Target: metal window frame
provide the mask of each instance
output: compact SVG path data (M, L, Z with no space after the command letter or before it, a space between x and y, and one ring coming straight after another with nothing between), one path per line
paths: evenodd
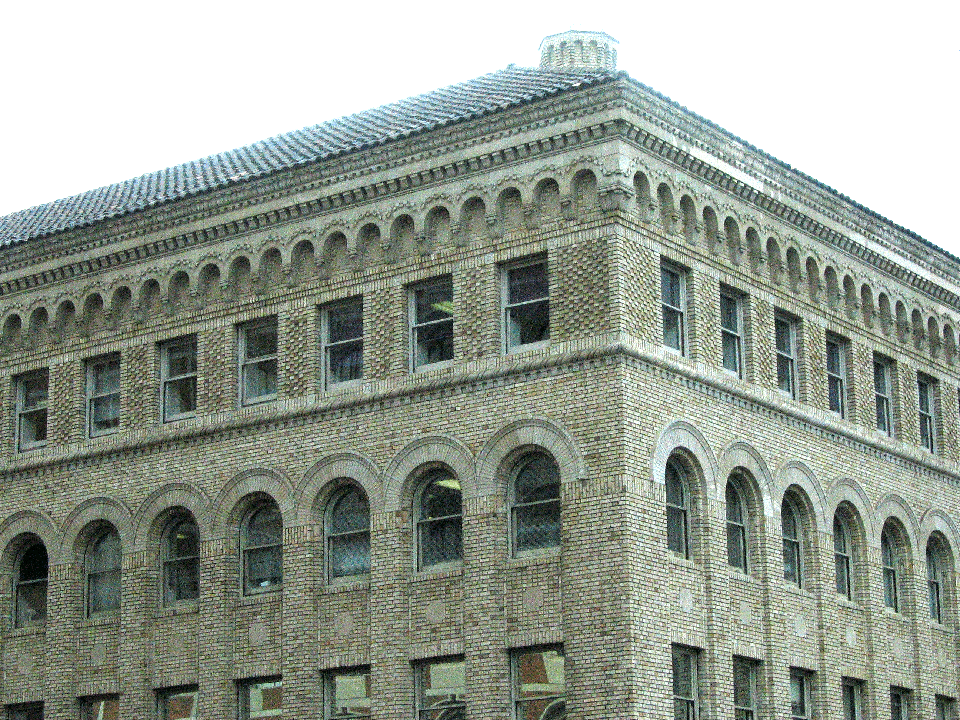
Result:
M743 311L743 295L734 291L722 288L720 292L720 317L721 339L721 364L723 369L741 379L744 377L744 356L743 351L744 345L743 338L744 334ZM722 364L726 354L723 351L724 341L729 337L735 345L736 353L735 352L737 367L735 371ZM728 328L723 323L723 301L733 302L737 328Z
M936 419L937 413L937 380L919 372L917 378L918 400L918 415L921 446L925 448L932 453L936 453L938 448L937 425Z
M169 585L168 579L176 566L188 563L195 563L197 570L197 576L199 581L199 565L200 561L199 548L199 527L194 518L186 513L177 513L166 523L161 538L161 579L162 585L161 592L163 605L168 606L182 602L195 601L199 598L168 598L168 591ZM187 523L192 524L195 529L198 540L198 554L194 556L173 556L171 552L171 544L170 539L173 532L182 525Z
M685 697L674 693L675 677L671 684L671 694L675 708L677 700L683 701L687 709L687 720L698 720L700 712L699 659L700 653L697 649L674 643L671 647L671 667L674 659L678 656L689 658L690 677L689 684L692 690L692 697Z
M830 411L835 413L844 419L847 415L847 357L848 341L837 335L828 332L825 340L828 407ZM831 387L835 383L838 387L837 395L840 407L836 409L830 406L832 394ZM830 363L831 348L835 348L837 363L837 371L833 372L830 368Z
M46 446L48 441L47 437L40 441L24 442L23 437L23 424L25 415L42 412L45 419L45 425L49 418L49 371L46 367L39 369L19 374L14 379L15 390L16 444L18 452L22 452ZM29 406L26 405L26 383L41 378L45 381L46 391L46 399L41 403Z
M353 483L346 483L332 494L327 502L324 521L326 579L327 583L350 582L355 582L369 577L369 572L352 575L333 576L333 543L339 538L346 538L366 536L369 546L370 534L369 522L367 530L338 533L333 532L331 528L334 508L338 502L350 492L358 492L367 504L369 521L369 501L362 487ZM368 567L370 562L370 558L368 553Z
M459 663L464 666L464 674L466 678L465 658L461 655L451 655L425 659L414 663L415 719L422 720L433 708L424 708L424 669L435 665ZM466 679L461 697L454 694L455 700L451 702L450 708L466 708Z
M740 718L742 713L747 713L748 720L757 720L759 709L759 690L758 682L760 661L741 656L733 656L733 675L734 683L732 700L734 705L734 718ZM736 705L737 689L737 679L738 675L736 670L738 665L748 670L748 683L750 706Z
M196 417L197 413L196 407L191 411L176 413L168 413L166 387L173 382L189 379L193 379L195 405L197 398L198 367L197 356L197 341L195 335L188 335L162 342L160 346L160 394L161 416L162 422L166 423ZM170 374L170 354L172 349L188 348L192 349L194 372L177 375Z
M266 677L251 678L237 683L238 691L238 705L242 720L256 720L256 718L250 714L250 690L255 687L260 685L279 684L282 694L283 684L282 676L270 676ZM260 715L259 718L265 718L272 717L275 715ZM282 717L283 710L282 707L276 717Z
M362 294L356 295L325 304L321 309L321 332L322 342L321 355L323 382L324 390L335 386L340 388L352 386L361 383L364 378L363 368L364 336L363 317L364 299ZM341 381L331 381L331 375L330 350L358 342L360 343L361 363L361 373L359 378ZM331 342L330 337L330 314L358 304L361 320L361 332L359 336L337 341Z
M886 427L882 428L877 424L877 429L891 437L895 437L892 402L893 390L893 368L892 361L886 358L874 355L874 386L876 414L884 416ZM878 368L880 369L884 382L883 393L878 389L876 381Z
M667 344L664 336L662 344L664 348L681 356L686 357L688 353L686 310L687 306L687 288L688 270L662 259L660 266L661 272L661 319L662 325L665 329L665 321L668 311L676 314L678 321L678 335L679 349ZM662 292L664 273L676 276L679 289L679 306L674 306L668 303Z
M789 392L779 387L779 371L777 386L778 391L794 400L798 399L798 346L797 342L798 328L798 320L780 311L776 311L774 318L774 346L776 359L783 358L788 362L788 377L790 385ZM776 340L778 323L786 326L788 330L788 346L787 351L782 350Z
M886 526L881 531L880 543L881 547L881 561L884 598L884 606L896 613L900 612L900 600L899 575L897 565L899 561L898 544L896 538L890 536L890 532Z
M417 299L418 293L430 287L449 285L450 294L449 301L453 304L454 296L453 279L450 273L437 276L409 285L407 291L407 295L409 326L409 366L411 372L417 372L438 369L449 366L456 359L456 340L455 336L456 322L456 315L451 313L450 317L431 321L419 322L417 315ZM419 343L418 338L418 331L422 328L437 326L450 323L450 332L452 348L452 357L448 359L418 364L417 360Z
M784 562L784 579L792 585L796 585L800 589L804 589L804 559L803 554L804 533L802 515L792 499L785 497L781 506L781 535L784 553L786 553L788 543L795 561L797 579L791 579L786 576L786 562ZM785 531L783 521L784 509L792 514L796 528L796 537L789 537Z
M278 362L279 356L279 324L275 315L237 325L238 339L238 388L239 402L242 407L255 405L276 400L279 392L280 367ZM277 391L273 393L267 393L247 398L246 393L246 368L252 366L271 361L277 362ZM252 331L273 326L275 337L274 352L268 355L260 356L254 359L248 357L247 352L248 336Z
M549 312L550 307L549 278L550 278L547 257L538 255L505 263L500 266L501 306L501 327L502 345L504 354L509 354L546 348L550 343ZM510 344L510 309L543 302L547 302L548 323L546 339L531 343ZM544 296L520 302L510 302L510 292L509 275L513 270L542 265L548 293Z
M864 682L858 679L847 677L843 677L841 681L841 704L842 712L845 712L846 707L845 702L845 696L848 691L851 693L852 697L851 707L853 708L853 717L844 715L843 720L863 720L864 716L863 696L864 692Z
M728 479L728 484L732 489L738 500L741 517L740 523L730 519L729 514L729 505L727 502L727 511L725 514L725 521L727 532L727 557L728 565L748 574L750 565L747 527L749 520L749 512L745 505L742 494L734 481ZM730 563L730 551L729 553L730 531L731 526L736 532L743 547L743 566Z
M271 499L265 498L257 502L251 504L244 514L240 527L239 539L240 551L240 578L242 594L246 596L279 591L284 585L283 568L283 519L277 503ZM252 551L269 549L278 547L280 551L280 582L266 587L248 585L247 557ZM249 531L249 524L254 515L270 505L274 505L281 516L280 542L263 545L252 545L247 543L246 535Z
M329 669L323 673L323 720L368 720L372 717L372 713L364 714L349 713L345 714L337 714L337 709L334 704L335 700L335 678L342 676L355 676L360 677L365 676L369 679L371 672L369 666L358 666L354 667Z
M805 714L801 715L794 715L791 707L791 716L792 720L811 720L815 716L813 705L813 673L807 670L796 668L790 668L790 682L792 686L795 681L801 683L801 691L803 698ZM792 687L791 686L790 696L792 699Z
M415 560L417 572L442 570L448 568L461 566L463 562L463 548L462 543L463 531L462 482L461 485L461 510L460 514L425 519L421 518L423 505L423 496L426 491L434 482L438 472L443 472L460 482L459 477L451 470L445 467L434 467L426 470L421 476L415 498L414 516L415 550ZM460 520L461 538L460 556L456 559L426 565L423 561L423 544L421 528L429 525L452 521Z
M87 436L91 438L113 434L119 431L122 418L122 408L118 406L121 399L122 379L121 359L119 353L113 353L86 360L86 402ZM99 399L106 398L116 394L118 400L117 427L109 428L102 430L95 430L93 425L94 421L94 402ZM97 381L103 371L114 364L116 365L118 379L115 387L108 392L95 393Z
M835 581L837 593L848 600L852 600L853 594L853 584L851 575L852 569L852 552L850 534L845 519L835 514L834 521L834 546L835 568L842 565L844 569L845 586L842 590ZM843 550L838 549L838 528L843 542Z

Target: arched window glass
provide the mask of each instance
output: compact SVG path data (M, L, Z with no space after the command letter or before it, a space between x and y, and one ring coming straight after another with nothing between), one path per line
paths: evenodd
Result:
M941 563L940 554L935 546L935 542L932 537L927 543L926 554L926 561L929 611L931 619L938 623L943 622L943 606L942 587L943 569Z
M513 549L515 554L560 546L560 481L559 470L552 458L543 453L538 452L524 457L517 466L513 479L512 492L512 505Z
M688 530L689 526L688 509L688 496L685 473L681 467L675 462L671 461L667 463L665 475L667 523L667 542L669 550L685 558L689 558Z
M782 535L784 570L784 577L786 581L801 587L803 586L802 577L803 570L802 565L802 528L796 507L790 500L785 498L782 504L781 514L782 524Z
M242 526L241 541L243 560L244 592L249 594L277 589L282 583L282 516L276 504L271 501L264 501L249 512Z
M47 606L48 558L45 546L38 540L29 545L21 552L16 565L15 608L15 627L23 627L43 622L46 618Z
M461 561L462 557L462 501L460 481L446 470L434 470L425 477L419 499L419 508L417 526L419 568L425 568L442 564Z
M838 511L834 516L833 525L833 537L835 556L835 575L836 589L838 594L848 599L852 599L851 570L851 550L849 534L844 520Z
M86 557L87 601L87 611L89 615L118 609L120 604L121 559L120 538L114 529L102 531L93 537L88 547Z
M897 570L897 552L896 541L889 526L885 526L881 534L881 556L883 580L884 600L885 606L899 613L899 600Z
M361 576L368 574L370 569L370 533L369 506L363 491L357 487L352 485L334 496L328 513L327 524L327 551L329 579L334 579Z
M181 517L172 521L165 531L162 541L163 575L164 581L164 602L168 604L183 600L197 599L199 595L199 532L196 524L190 517Z
M748 568L746 534L746 514L740 494L732 481L727 481L725 497L726 505L727 551L729 565L746 572Z

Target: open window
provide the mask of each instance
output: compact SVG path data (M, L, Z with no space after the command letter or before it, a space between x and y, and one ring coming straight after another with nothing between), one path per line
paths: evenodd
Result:
M15 570L15 599L14 626L19 628L39 624L46 620L48 579L48 556L44 544L35 538L22 549L16 561Z

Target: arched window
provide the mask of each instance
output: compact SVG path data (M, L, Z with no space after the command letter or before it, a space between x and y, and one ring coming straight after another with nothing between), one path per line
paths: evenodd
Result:
M351 485L332 497L327 516L327 554L328 576L330 580L341 578L362 576L368 574L370 569L370 533L369 506L363 491L355 485Z
M781 511L784 576L785 580L799 587L803 587L802 544L802 527L799 512L791 499L784 498Z
M99 613L118 609L120 605L121 561L121 548L119 536L114 529L110 528L101 531L93 536L87 548L85 563L87 598L87 615L93 615Z
M256 593L278 589L282 582L282 516L276 504L269 499L255 505L247 515L241 527L241 544L243 560L243 587L246 594Z
M685 558L689 558L689 526L688 491L685 472L676 462L671 460L667 464L665 474L667 525L667 542L669 550Z
M852 566L851 543L846 522L839 510L834 514L833 527L833 538L835 557L835 579L837 594L852 600Z
M944 604L943 600L944 576L946 567L945 554L941 543L934 537L929 537L926 549L926 563L929 611L931 619L938 623L942 623L944 619Z
M889 524L885 525L881 534L881 556L884 598L884 605L895 612L899 612L898 565L898 552L897 541Z
M163 535L161 551L163 567L164 601L167 605L182 600L198 599L199 594L199 532L196 524L190 516L180 516L170 522Z
M33 541L22 550L16 563L15 604L14 627L23 627L44 622L46 618L47 606L48 558L45 547L41 541Z
M419 498L419 510L417 514L418 563L420 569L433 566L460 561L462 557L462 501L460 481L445 469L432 470L424 479Z
M727 539L727 553L729 565L745 572L748 570L748 555L746 535L746 524L747 516L741 496L734 482L729 479L725 491Z
M551 457L541 452L536 452L523 457L515 469L512 485L511 517L513 534L512 540L514 554L560 546L560 482L559 469Z

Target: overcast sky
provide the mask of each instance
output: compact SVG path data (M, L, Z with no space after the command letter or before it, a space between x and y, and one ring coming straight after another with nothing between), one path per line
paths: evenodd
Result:
M960 255L960 1L830 2L549 2L416 3L169 0L163 3L100 0L55 2L6 2L0 12L0 148L0 215L481 75L512 64L536 66L542 37L569 29L603 30L620 41L618 68L769 153L901 225Z

